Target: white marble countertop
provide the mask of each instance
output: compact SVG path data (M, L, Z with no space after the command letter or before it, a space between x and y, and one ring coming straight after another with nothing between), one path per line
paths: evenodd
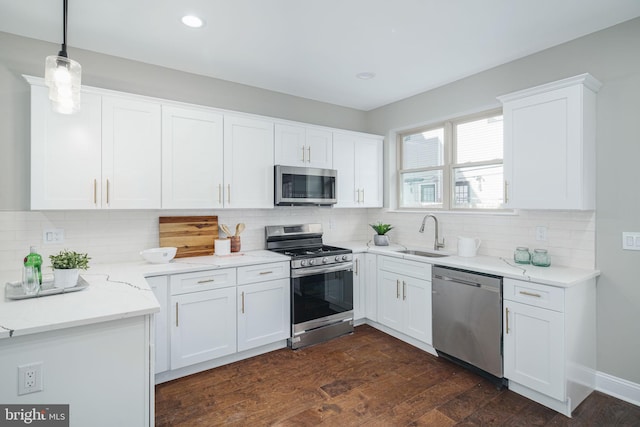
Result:
M562 266L539 267L531 265L516 264L512 259L486 256L462 257L450 252L444 251L440 252L449 254L449 256L435 258L404 254L397 251L408 249L433 252L433 249L422 247L406 247L398 244L387 246L376 246L362 242L338 242L334 245L350 249L355 253L362 253L366 252L392 256L409 260L469 270L511 278L539 283L559 287L567 288L589 279L599 276L599 270L582 269Z
M205 270L215 268L228 268L283 261L288 261L289 257L264 250L258 250L223 256L208 256L176 259L167 264L151 264L143 261L128 263L90 265L90 269L80 274L90 285L84 290L38 298L11 300L4 298L0 301L0 339L126 318L144 315L158 312L160 308L157 300L146 282L145 277ZM17 280L17 277L0 277L3 283Z

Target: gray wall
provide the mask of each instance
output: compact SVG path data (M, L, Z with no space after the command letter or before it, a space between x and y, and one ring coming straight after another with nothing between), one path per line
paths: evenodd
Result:
M599 32L472 76L437 89L370 111L367 116L369 132L386 134L393 140L390 130L408 127L496 105L496 96L582 73L589 72L605 84L598 94L597 131L597 195L596 228L596 266L603 272L598 281L597 344L598 370L640 384L640 335L637 328L640 323L640 252L625 251L621 249L621 231L640 231L640 197L638 171L640 154L640 19L636 19ZM386 164L387 169L393 170L393 165ZM392 190L388 181L386 190Z
M69 56L81 63L83 70L83 84L92 86L238 111L339 128L360 131L365 131L365 112L225 81L182 72L129 60L78 49L68 48ZM21 75L25 74L43 77L44 71L44 57L58 53L59 45L48 43L0 32L0 210L28 210L29 203L29 86Z

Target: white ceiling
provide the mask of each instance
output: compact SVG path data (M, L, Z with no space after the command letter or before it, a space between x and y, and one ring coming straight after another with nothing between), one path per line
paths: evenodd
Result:
M368 110L399 100L636 17L640 15L640 0L69 0L68 51L71 58L75 47L222 79L339 105ZM57 43L62 43L62 0L0 0L0 31ZM202 29L189 29L179 21L186 12L199 15L206 23ZM377 76L370 80L356 79L355 74L372 71Z

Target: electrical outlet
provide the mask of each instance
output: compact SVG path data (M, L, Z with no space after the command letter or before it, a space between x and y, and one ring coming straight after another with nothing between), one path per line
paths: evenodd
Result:
M18 395L22 395L41 391L43 390L42 371L42 362L38 362L30 364L18 366Z
M547 239L547 228L543 226L537 226L536 229L536 240L539 241L546 241Z
M64 243L64 229L47 229L43 231L43 242L45 245L52 244L60 244Z

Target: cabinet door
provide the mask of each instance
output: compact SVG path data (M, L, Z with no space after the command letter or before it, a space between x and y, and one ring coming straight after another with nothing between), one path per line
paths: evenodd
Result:
M69 115L56 113L52 111L48 97L48 87L31 85L31 209L93 209L100 206L101 190L101 96L89 93L82 93L82 107L80 113Z
M162 207L175 209L180 208L219 208L223 206L223 115L214 112L170 106L162 106Z
M279 279L266 282L244 285L237 287L238 297L238 351L242 351L290 338L290 279Z
M366 266L364 260L365 254L353 254L353 302L354 320L359 320L365 318L365 306L366 302L365 289Z
M419 340L429 344L432 344L432 327L431 304L431 282L410 277L402 277L404 307L403 309L405 317L403 332Z
M103 96L102 105L102 143L103 191L102 206L117 209L159 209L161 205L161 115L160 104L124 98Z
M272 122L251 118L225 115L224 120L224 203L226 208L274 208L274 126Z
M525 386L561 401L565 401L564 342L564 313L539 308L507 300L504 300L504 329L503 333L504 341L504 376L510 380Z
M171 297L171 369L176 369L234 353L236 349L236 287L230 287L221 289L179 295Z
M328 169L333 169L333 136L332 132L326 130L310 128L306 128L305 146L306 150L307 166Z
M534 94L506 101L503 106L504 120L504 163L507 207L529 209L595 209L595 92L583 86L584 76L574 79L576 84L542 92L533 90Z
M365 207L382 207L383 203L382 170L382 150L383 146L382 141L376 139L360 138L356 141L354 161L355 186L358 193L358 206Z
M365 267L364 286L360 289L364 289L365 307L365 317L371 320L377 321L377 301L378 297L377 284L377 255L373 254L364 254Z
M402 298L402 280L397 274L381 270L378 270L378 322L384 325L399 331L402 331L404 312L403 314L404 306Z
M334 133L333 166L337 171L337 203L334 207L357 207L358 193L356 190L355 175L354 169L355 165L355 138L350 135L338 133Z
M306 135L305 128L301 126L296 126L277 123L275 126L275 164L294 166L306 166L306 156L305 143Z
M155 374L169 370L170 364L169 344L168 295L168 278L165 276L158 276L156 277L150 277L146 279L160 305L160 312L154 314L155 319L154 323L155 327Z

